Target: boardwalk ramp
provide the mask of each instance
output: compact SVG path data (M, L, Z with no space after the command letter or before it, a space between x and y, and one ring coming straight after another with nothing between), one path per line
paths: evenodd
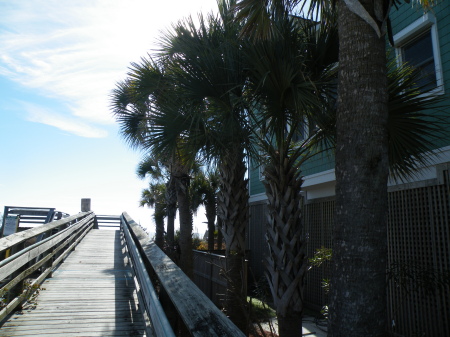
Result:
M0 330L0 337L25 336L145 336L145 323L139 307L133 276L123 234L120 230L91 230L53 273L52 277L45 280L42 285L36 304L29 304L21 311L9 317Z

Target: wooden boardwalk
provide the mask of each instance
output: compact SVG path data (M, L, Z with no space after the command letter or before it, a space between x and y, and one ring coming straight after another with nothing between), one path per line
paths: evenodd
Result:
M55 271L52 278L47 279L42 286L46 290L42 290L37 298L37 306L33 308L28 307L10 317L0 328L0 336L4 337L23 336L47 336L52 337L61 336L145 336L145 324L141 313L139 309L135 287L133 280L133 272L127 256L123 235L120 231L104 230L91 230L75 249Z

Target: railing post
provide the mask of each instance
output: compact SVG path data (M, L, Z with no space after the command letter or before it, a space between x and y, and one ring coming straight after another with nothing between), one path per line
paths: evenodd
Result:
M89 198L82 198L81 201L81 212L90 212L91 210L91 199ZM98 224L97 217L95 217L94 222L93 230L94 229L98 229Z
M81 201L81 212L87 212L91 211L91 199L89 198L82 198Z
M11 288L7 293L7 301L9 302L16 297L21 295L21 294L24 289L24 284L25 284L24 280L21 280L18 284ZM24 248L25 244L24 241L16 246L11 248L10 254L13 255ZM11 274L10 278L13 279L18 275L24 270L27 269L25 265L18 270ZM22 310L22 304L21 302L18 306L18 310Z

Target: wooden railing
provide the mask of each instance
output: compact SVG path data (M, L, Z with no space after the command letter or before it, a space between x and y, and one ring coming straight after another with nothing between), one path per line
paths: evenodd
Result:
M54 266L60 263L96 223L95 215L91 212L84 212L21 232L16 233L0 239L0 297L6 301L0 311L0 321L27 299L52 272ZM30 280L27 284L23 283L26 279Z
M171 260L150 239L147 233L129 217L127 213L123 213L120 218L120 225L125 237L128 250L136 276L139 302L150 320L148 335L159 337L174 337L180 334L198 337L211 337L218 336L243 337L244 335ZM57 265L66 257L92 228L98 228L97 217L93 212L84 212L21 232L0 239L0 298L7 300L0 308L0 322L26 300L52 272ZM105 219L109 221L116 219Z
M144 299L145 307L154 327L156 336L173 336L173 332L184 331L195 337L209 337L218 336L243 337L244 335L172 261L146 234L143 229L132 220L127 213L123 213L121 219L128 247L132 257L136 275L141 289L141 294ZM158 283L158 294L154 291L154 287L147 286L151 280L153 284ZM176 312L176 319L167 318L173 311L174 307ZM168 298L169 301L158 301L157 295L161 298ZM175 329L169 329L168 324L170 320ZM181 320L183 324L177 324L177 319Z
M217 254L213 252L195 250L193 251L194 263L194 282L217 307L221 308L224 306L224 302L227 289L227 281L221 274L223 270L226 270L226 257L222 254ZM222 252L221 250L216 252Z

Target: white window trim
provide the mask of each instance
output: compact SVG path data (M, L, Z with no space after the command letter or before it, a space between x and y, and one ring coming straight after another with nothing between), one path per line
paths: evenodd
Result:
M425 14L420 18L393 36L394 44L395 49L396 47L397 62L401 64L401 47L416 36L430 28L433 50L435 66L437 88L426 94L429 95L433 95L444 94L444 86L442 68L441 58L438 33L435 15L429 12Z

